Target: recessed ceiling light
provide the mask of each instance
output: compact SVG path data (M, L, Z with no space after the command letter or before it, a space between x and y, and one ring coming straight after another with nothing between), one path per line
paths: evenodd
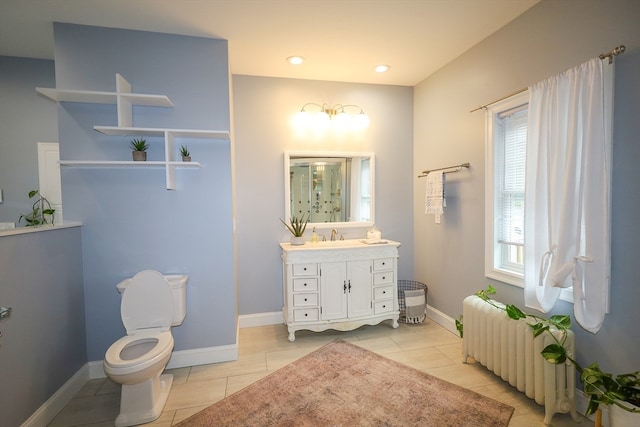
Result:
M304 62L304 58L300 56L291 56L286 59L287 61L288 62L293 65L298 65L303 63Z
M391 68L389 67L391 66L387 65L382 64L384 65L379 65L375 67L375 71L379 73L382 73L387 71Z

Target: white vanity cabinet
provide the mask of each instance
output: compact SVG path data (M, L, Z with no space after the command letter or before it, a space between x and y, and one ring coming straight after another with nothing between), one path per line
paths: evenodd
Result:
M342 241L309 243L301 246L295 246L288 243L281 243L283 266L284 305L283 309L284 321L288 328L290 341L295 341L295 331L300 330L322 331L328 329L345 331L355 329L363 325L374 325L388 319L392 321L392 327L398 328L399 309L397 295L397 263L399 243L391 241L381 244L368 244L355 239Z

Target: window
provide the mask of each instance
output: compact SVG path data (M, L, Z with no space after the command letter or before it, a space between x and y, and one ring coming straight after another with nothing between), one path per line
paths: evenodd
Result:
M528 94L524 92L492 105L487 110L486 160L487 168L485 212L486 217L485 236L486 243L485 254L485 276L522 287L524 271L524 214L525 172L528 102Z
M528 91L487 107L486 159L487 178L485 188L485 276L497 280L524 288L524 223L526 150L528 111ZM559 299L569 302L573 302L572 288L564 288Z

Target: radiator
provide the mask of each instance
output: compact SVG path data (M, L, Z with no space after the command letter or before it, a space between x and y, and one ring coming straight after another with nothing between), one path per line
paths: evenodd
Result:
M578 420L575 404L575 366L569 362L557 365L547 362L540 353L543 348L554 342L548 333L544 333L534 339L533 332L526 319L514 320L509 318L505 311L492 306L477 296L466 297L463 303L463 362L466 363L469 356L504 380L538 404L545 407L545 425L550 424L554 413L570 413L574 420ZM574 354L574 333L568 330L565 346L571 354ZM556 331L558 338L561 332Z

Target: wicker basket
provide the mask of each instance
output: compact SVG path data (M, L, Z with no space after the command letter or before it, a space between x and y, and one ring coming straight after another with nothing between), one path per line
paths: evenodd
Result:
M425 294L425 303L426 305L428 288L425 284L420 282L407 280L398 280L398 300L400 312L399 322L406 323L406 307L404 293L405 290L424 290Z

